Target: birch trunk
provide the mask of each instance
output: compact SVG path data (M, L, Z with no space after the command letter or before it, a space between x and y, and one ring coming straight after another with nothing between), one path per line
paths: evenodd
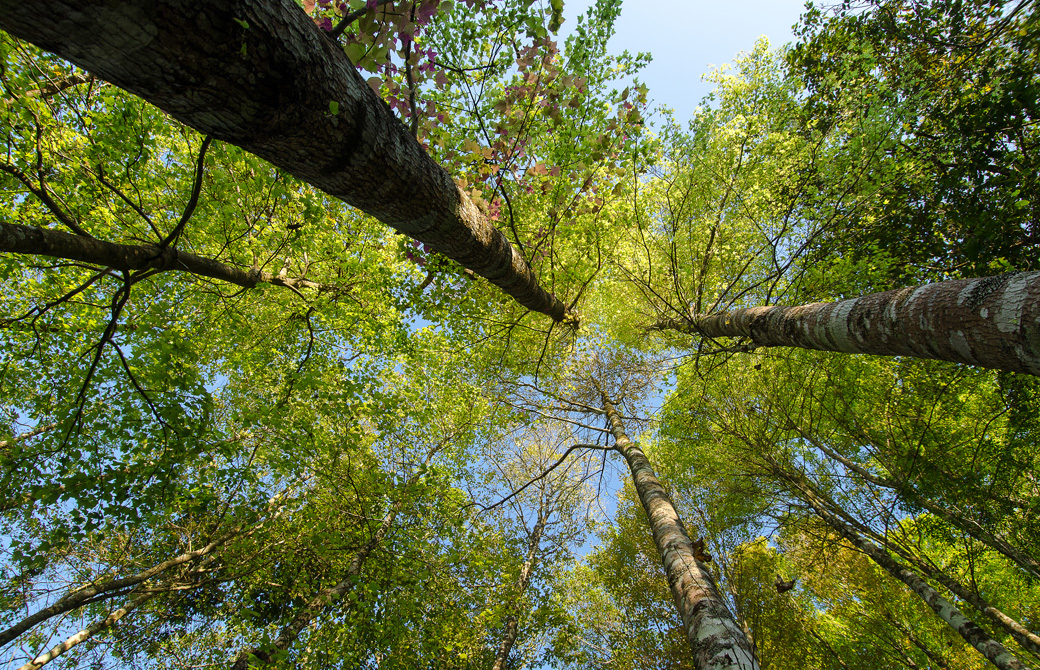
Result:
M828 351L937 359L1040 376L1040 272L1020 272L991 277L942 282L869 295L834 303L816 303L792 307L753 307L710 315L694 315L687 319L658 321L649 328L656 330L672 330L711 337L748 337L755 347L786 346Z
M537 522L532 531L527 554L518 579L516 596L508 609L511 610L507 618L506 628L499 646L492 670L505 670L507 660L512 647L518 636L518 616L516 612L517 604L523 597L528 587L537 555L539 550L540 540L547 520L544 515L540 514Z
M624 457L630 468L634 484L650 524L655 543L662 560L673 598L680 615L693 654L695 667L699 670L755 669L759 667L750 643L728 609L710 573L696 557L693 545L669 497L642 450L628 438L619 415L605 393L600 390L604 411L609 421L618 452Z
M827 505L810 491L792 481L818 516L849 542L859 549L892 576L907 585L944 621L986 658L1001 670L1025 670L1029 669L1019 659L972 621L914 572L894 560L887 552L859 534L829 509ZM790 477L782 475L790 481Z
M139 607L155 596L159 591L152 591L135 596L122 607L71 636L63 642L18 668L18 670L38 670L71 649L88 640L98 633L112 626L125 616Z
M527 308L563 321L568 312L564 304L540 285L524 259L372 91L338 44L333 43L292 0L82 0L74 3L69 0L0 0L0 29L61 56L96 75L147 100L185 124L225 142L235 144L443 254L492 282ZM330 113L330 103L336 103L337 113Z
M235 529L198 550L183 553L173 558L155 565L148 569L129 576L110 580L97 584L92 584L67 594L52 605L24 618L19 622L0 632L0 646L5 645L36 625L53 617L76 609L87 602L94 602L106 594L113 594L135 586L175 567L202 558L239 534L242 529Z

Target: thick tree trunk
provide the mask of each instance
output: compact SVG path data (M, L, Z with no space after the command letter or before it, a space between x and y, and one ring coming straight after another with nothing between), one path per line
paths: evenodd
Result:
M0 0L0 29L38 45L151 102L188 126L240 147L369 214L402 233L427 244L500 287L522 305L562 321L566 315L565 305L540 286L526 262L451 178L423 149L367 84L339 47L326 37L293 0L83 0L74 3L67 0Z
M1040 272L1023 272L983 278L942 282L880 293L834 303L816 303L793 307L755 307L708 315L694 315L689 318L662 320L650 327L656 330L673 330L710 337L748 337L755 347L789 346L828 351L937 359L1040 376Z
M518 603L523 597L528 587L539 549L541 537L547 520L541 512L532 532L529 543L529 548L518 579L516 594L510 605L506 623L506 627L496 655L492 670L505 670L509 654L518 636L519 627L518 626L519 618L516 610Z
M669 497L642 450L627 437L619 415L608 397L600 390L605 414L609 420L616 447L629 465L635 487L650 524L654 540L662 560L673 598L682 620L693 655L694 665L698 670L755 669L759 667L750 643L728 609L709 571L696 557L694 547Z
M892 576L910 587L935 613L987 659L1002 670L1024 670L1028 668L1018 658L990 636L917 574L894 560L887 552L859 534L829 509L826 503L798 482L792 480L789 475L781 474L801 492L803 498L823 521Z
M0 252L48 256L79 261L123 271L146 270L179 271L213 279L248 288L264 283L298 289L328 290L329 287L305 279L284 277L260 270L246 270L208 258L202 257L171 247L161 247L155 244L125 245L67 233L60 231L0 222Z

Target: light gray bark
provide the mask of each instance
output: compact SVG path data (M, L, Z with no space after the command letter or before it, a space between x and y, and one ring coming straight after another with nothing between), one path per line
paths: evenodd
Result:
M834 303L816 303L792 307L769 306L738 309L711 315L694 315L685 319L665 319L650 326L654 330L672 330L711 337L737 337L750 339L754 347L788 346L828 351L937 359L1040 376L1040 272L1022 272L982 278L941 282L869 295Z
M759 667L750 643L728 609L710 572L696 557L694 546L667 493L642 450L628 438L619 415L608 397L600 390L604 411L609 421L618 452L624 457L630 468L634 484L650 524L655 543L662 560L673 598L681 618L693 655L694 665L699 670L755 669Z
M368 213L398 231L424 243L492 282L526 307L562 321L568 313L564 304L540 286L526 262L453 180L427 153L367 84L340 48L324 35L292 0L64 0L0 0L0 29L38 45L147 100L190 127L249 151L320 189Z
M37 670L82 643L90 639L98 633L112 626L125 616L139 607L155 596L159 592L151 591L136 595L120 608L114 611L106 617L97 621L86 627L32 660L19 667L18 670Z
M887 572L911 588L935 613L987 659L1002 670L1025 670L1029 668L1002 645L991 637L923 579L915 573L892 558L887 552L859 534L828 508L827 504L810 491L783 475L801 491L802 496L820 518Z
M42 609L24 618L19 622L0 632L0 646L5 645L36 625L53 617L76 609L88 601L93 602L107 594L114 594L138 585L177 566L198 560L221 546L241 532L240 528L229 532L198 550L184 553L130 576L112 579L96 584L91 584L67 594L52 605Z
M492 670L504 670L511 650L518 636L519 628L519 618L516 611L517 604L527 590L539 549L540 542L547 520L544 513L540 513L538 520L532 531L527 554L518 579L515 598L510 605L503 637L498 648Z

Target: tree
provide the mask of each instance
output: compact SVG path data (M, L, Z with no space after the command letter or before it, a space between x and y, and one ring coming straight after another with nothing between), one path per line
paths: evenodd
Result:
M657 322L649 327L654 330L670 329L711 338L734 337L750 339L749 347L793 346L819 350L890 356L909 356L943 360L1040 376L1040 351L1037 344L1035 324L1040 323L1040 273L1025 273L944 282L874 294L835 303L818 303L793 307L753 307L706 315L697 315Z
M287 0L278 4L260 3L219 6L209 3L119 5L118 11L104 5L77 7L75 16L58 4L28 12L16 2L2 6L0 28L60 55L155 104L189 126L214 137L239 146L381 220L492 281L526 307L563 321L567 307L539 286L527 264L443 169L439 168L378 99L340 49L324 38L300 9ZM41 11L56 18L66 16L69 30L51 31L36 19ZM103 49L82 47L102 43Z
M5 35L1 73L4 153L0 161L0 490L0 634L17 663L365 667L510 667L550 660L574 667L778 667L975 666L986 656L1009 668L1037 651L1036 532L1036 409L1036 375L1035 271L862 296L931 261L895 219L918 205L884 203L902 189L967 212L971 180L994 145L926 136L1014 105L1014 94L977 108L958 82L986 87L990 65L1030 90L1029 10L992 11L978 4L918 3L922 19L876 12L820 24L820 41L793 56L761 44L712 77L719 87L685 130L670 121L655 138L639 136L648 90L629 79L644 58L605 54L619 2L600 0L561 47L550 37L562 17L559 3L422 1L172 4L57 7L49 25L0 0L0 23L97 71L94 75ZM576 499L610 488L610 453L622 456L625 476L615 526L598 528L603 544L580 561L573 546L594 523ZM998 155L1028 165L1030 104L1020 104ZM848 26L854 51L869 43L905 52L835 66ZM850 240L877 239L885 254L835 257ZM992 272L1018 269L1019 240L992 259ZM454 267L451 258L481 270L521 303ZM987 184L988 210L1012 197L1008 181ZM965 79L961 57L990 45L981 69ZM203 136L106 80L118 81L204 132ZM1003 369L998 373L919 360L931 356ZM935 171L920 161L957 159L930 188ZM895 357L825 356L804 346ZM404 240L342 199L412 236ZM920 279L956 277L958 263Z

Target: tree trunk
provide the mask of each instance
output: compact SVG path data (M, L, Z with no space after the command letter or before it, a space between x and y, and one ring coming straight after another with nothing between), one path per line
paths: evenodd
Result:
M748 337L755 347L787 346L828 351L937 359L1040 376L1040 272L1020 272L991 277L942 282L869 295L834 303L816 303L793 307L753 307L710 315L694 315L687 319L658 321L649 328L656 330L673 330L710 337Z
M752 647L729 611L709 571L696 557L694 547L669 497L644 453L625 433L621 419L608 397L600 390L604 412L609 420L617 451L624 457L630 468L634 484L650 524L654 540L662 560L673 598L682 620L693 655L697 670L758 669L758 665Z
M509 608L505 630L496 655L493 670L505 670L507 660L512 647L518 637L518 615L516 610L518 602L522 599L528 587L539 548L541 538L547 520L540 510L538 521L532 531L527 554L518 579L516 595Z
M38 45L147 100L190 127L245 149L432 248L491 281L527 308L563 321L567 307L538 283L527 263L373 92L337 44L333 43L292 0L83 0L77 3L66 0L0 0L0 29Z
M197 560L209 554L239 534L242 529L235 529L197 550L184 553L130 576L113 579L97 584L92 584L67 594L50 606L39 610L6 629L0 632L0 646L5 645L36 625L53 617L76 609L88 602L96 602L115 595L177 566Z
M892 576L910 587L935 613L987 659L1002 670L1025 670L1029 668L1002 645L991 637L917 574L894 560L887 552L859 534L829 509L827 504L807 488L794 479L794 475L780 471L778 467L775 472L800 491L802 497L823 521L870 558Z
M158 591L150 591L137 595L117 610L74 634L48 651L36 657L31 661L21 666L18 670L38 670L48 663L52 661L76 646L90 639L98 633L112 626L125 616L158 594Z
M919 505L934 515L1000 553L1031 575L1040 578L1040 563L990 531L976 521L956 511L944 507L925 497L918 495L914 485L903 478L895 479L883 477L870 472L862 466L842 456L813 437L799 429L800 436L830 458L838 462L870 483L895 491L900 497L911 503Z
M155 244L125 245L48 229L0 222L0 252L39 255L79 261L123 271L143 270L178 271L210 278L248 288L264 283L299 289L327 290L331 288L305 279L278 276L266 271L244 269L170 247L161 247Z

